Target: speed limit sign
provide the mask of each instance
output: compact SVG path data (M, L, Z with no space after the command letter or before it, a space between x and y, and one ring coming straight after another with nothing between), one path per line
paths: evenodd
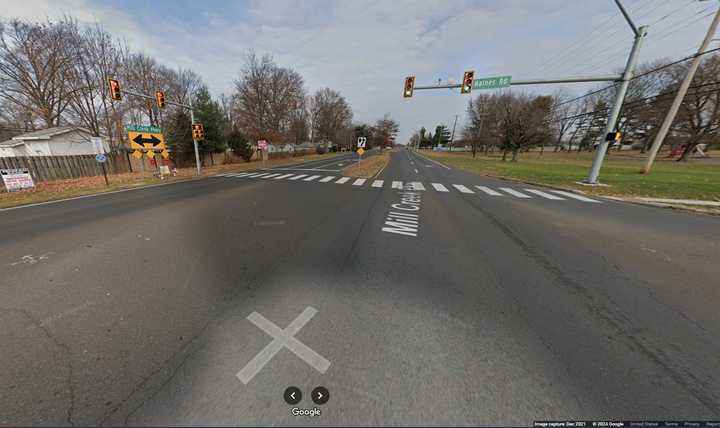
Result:
M357 148L365 148L366 146L366 141L367 141L366 137L358 137L357 142Z

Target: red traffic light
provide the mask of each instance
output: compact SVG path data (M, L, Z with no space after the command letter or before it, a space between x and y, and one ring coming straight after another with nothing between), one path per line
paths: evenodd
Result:
M405 78L404 93L404 97L412 97L414 91L415 77L416 76L409 76Z
M474 78L474 71L466 71L464 74L462 83L461 88L461 93L464 94L470 93L471 91Z
M119 101L122 99L120 85L118 80L114 79L108 79L110 94L112 100Z

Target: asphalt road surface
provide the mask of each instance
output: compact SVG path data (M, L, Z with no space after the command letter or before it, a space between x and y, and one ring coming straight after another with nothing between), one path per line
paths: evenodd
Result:
M720 218L559 193L537 187L469 175L401 149L378 177L366 180L342 179L338 171L351 156L284 169L234 174L0 212L0 425L480 425L528 425L546 419L720 419ZM303 395L297 405L286 404L283 392L294 385ZM312 390L325 386L324 404L315 404Z

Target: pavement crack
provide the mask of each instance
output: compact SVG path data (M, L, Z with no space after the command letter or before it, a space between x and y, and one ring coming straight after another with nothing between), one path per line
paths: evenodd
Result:
M720 416L720 397L714 392L718 380L710 376L702 377L695 373L692 362L677 358L673 360L667 350L676 349L672 344L664 343L653 338L646 329L640 326L608 296L592 291L566 274L561 267L554 263L529 243L522 239L518 233L491 213L465 199L460 198L481 213L495 226L524 252L529 260L534 261L536 265L547 272L556 279L556 283L571 291L582 298L588 313L605 323L616 332L617 336L622 337L626 343L660 367L671 379L686 390L692 396L715 414Z
M13 313L17 313L29 320L31 324L40 330L58 348L62 350L65 355L67 371L66 384L69 395L69 402L66 411L66 421L69 425L74 426L75 398L75 391L73 383L74 369L72 362L72 354L69 346L54 336L50 331L48 327L34 318L28 310L20 308L0 308L0 311Z

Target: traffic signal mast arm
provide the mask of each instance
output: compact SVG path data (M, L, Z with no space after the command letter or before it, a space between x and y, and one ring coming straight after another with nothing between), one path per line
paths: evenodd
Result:
M122 93L143 98L154 101L156 101L156 97L143 94L131 91L123 90ZM165 103L169 105L174 105L180 107L181 107L192 110L192 106L188 104L178 103L179 102L170 101L166 99Z
M562 83L585 82L619 81L622 79L622 75L603 75L599 76L582 76L565 78L547 79L512 80L510 83L511 86L522 85L547 84ZM415 86L413 90L447 89L461 88L463 83L456 83L458 84L435 85L419 86Z

